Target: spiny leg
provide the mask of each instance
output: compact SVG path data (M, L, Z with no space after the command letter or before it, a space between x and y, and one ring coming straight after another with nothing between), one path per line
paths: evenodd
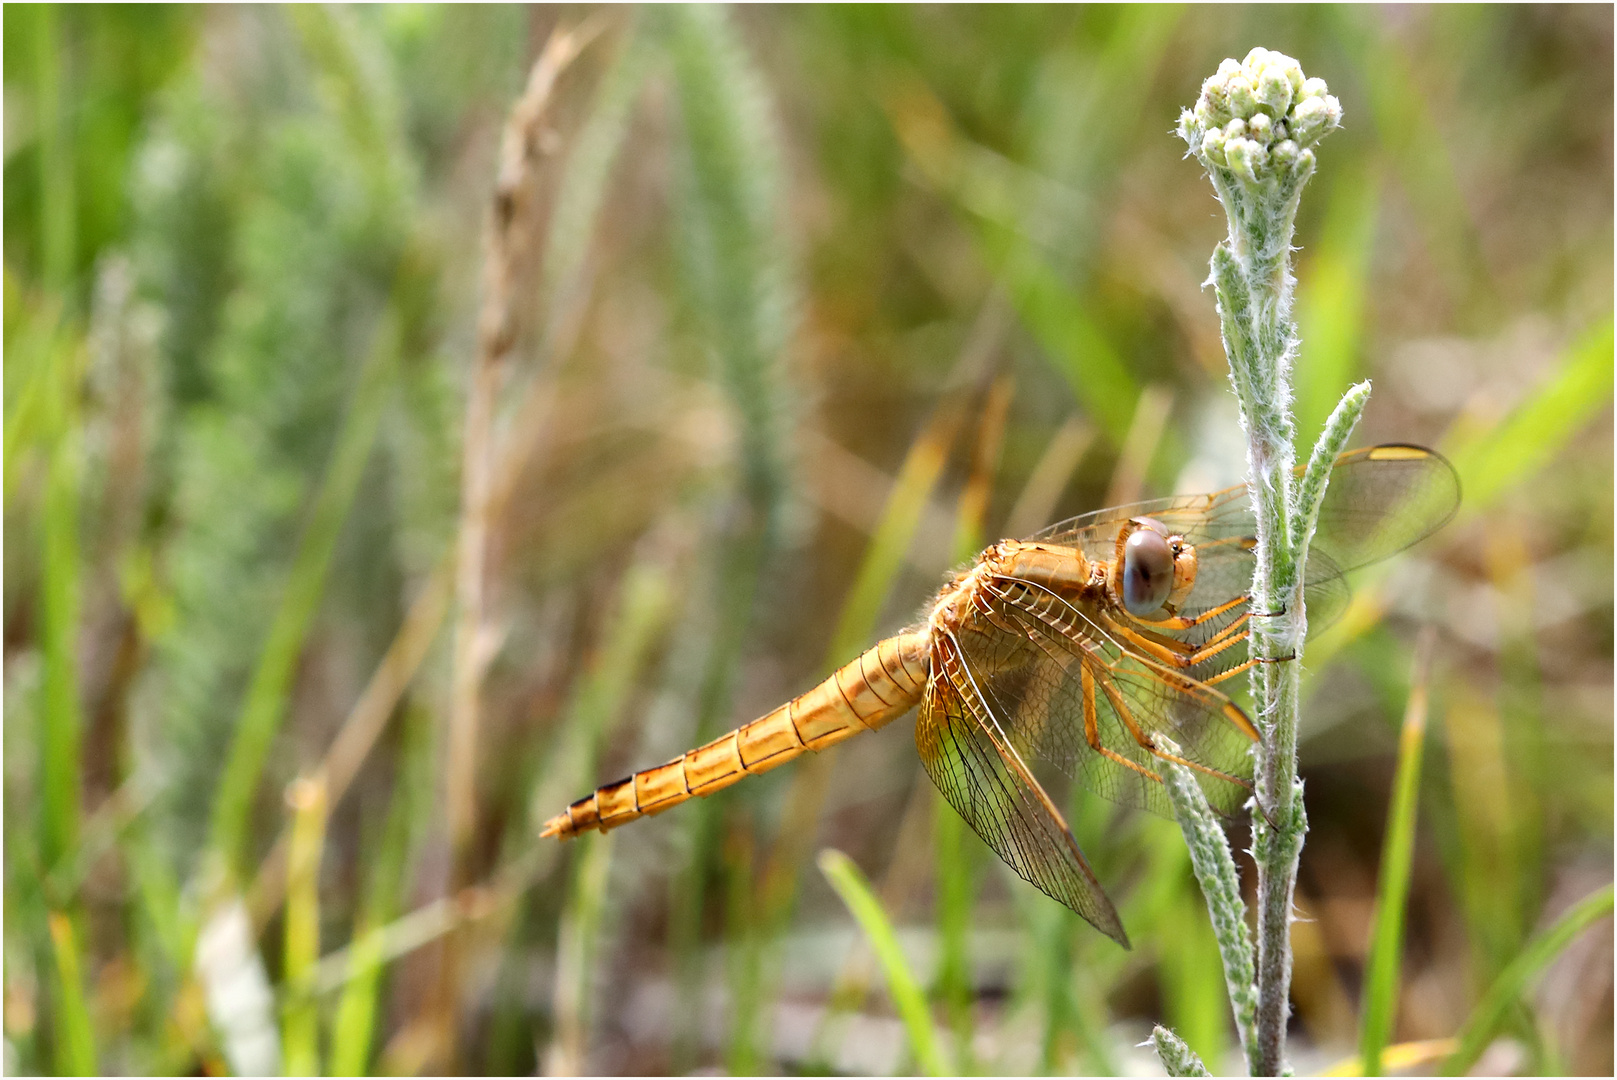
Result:
M1250 602L1250 595L1243 594L1223 604L1205 611L1195 617L1174 616L1161 620L1153 620L1129 616L1134 621L1146 627L1174 630L1187 630L1218 617L1238 606Z
M1141 730L1121 694L1108 676L1096 675L1100 685L1115 711L1141 747L1160 759L1170 761L1238 785L1250 791L1253 787L1249 782L1224 772L1161 749L1150 736Z
M1246 618L1244 614L1236 622L1202 646L1192 647L1187 643L1158 638L1155 634L1148 637L1109 617L1105 619L1107 628L1164 663L1181 668L1194 667L1230 647L1247 639L1248 632L1233 633L1234 629L1243 624Z
M1099 737L1097 711L1095 697L1095 678L1089 663L1082 663L1081 668L1081 682L1086 740L1092 749L1106 758L1123 765L1156 782L1161 783L1161 777L1156 773L1104 746Z

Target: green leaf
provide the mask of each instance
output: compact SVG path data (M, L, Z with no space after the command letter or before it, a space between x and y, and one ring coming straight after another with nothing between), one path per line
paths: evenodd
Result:
M98 1075L89 1009L85 998L77 929L70 915L54 911L49 914L49 930L56 966L58 995L55 1014L56 1068L60 1075L87 1076Z
M1391 1036L1396 1015L1402 954L1404 916L1414 852L1416 819L1428 701L1428 673L1433 639L1429 627L1418 647L1410 693L1402 725L1392 801L1383 848L1366 970L1360 1034L1360 1059L1365 1075L1382 1075L1382 1053Z
M1380 178L1359 169L1346 174L1332 187L1320 236L1300 269L1296 308L1302 354L1294 369L1296 427L1305 440L1321 429L1343 390L1357 378L1360 370L1366 294L1381 201Z
M1532 981L1586 928L1613 911L1614 889L1609 884L1575 905L1554 925L1532 939L1518 956L1498 977L1462 1027L1457 1037L1459 1046L1445 1064L1446 1075L1461 1075L1470 1069L1485 1050L1509 1006L1518 999Z
M294 814L288 864L288 886L284 936L283 978L291 989L284 1003L282 1037L285 1064L288 1076L314 1076L320 1074L319 1032L319 1010L308 985L311 974L319 959L320 935L319 873L327 820L326 788L322 780L299 779L290 786L287 799Z
M931 1016L919 984L904 957L888 917L864 876L846 855L834 849L825 849L817 859L820 869L861 927L881 966L890 996L905 1026L913 1053L922 1070L929 1076L946 1076L952 1073L937 1042Z
M1529 479L1551 462L1573 436L1611 402L1613 386L1613 319L1609 314L1583 334L1568 351L1559 371L1496 426L1457 433L1447 451L1462 477L1463 513L1474 514L1488 507L1508 489Z

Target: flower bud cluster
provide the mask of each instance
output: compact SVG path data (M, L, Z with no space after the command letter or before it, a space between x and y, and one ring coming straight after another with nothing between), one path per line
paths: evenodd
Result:
M1178 131L1206 167L1228 169L1250 182L1311 169L1314 164L1312 147L1324 134L1340 125L1342 107L1320 78L1306 78L1297 60L1286 55L1259 47L1252 50L1241 63L1225 58L1214 75L1205 81L1195 108L1182 111Z

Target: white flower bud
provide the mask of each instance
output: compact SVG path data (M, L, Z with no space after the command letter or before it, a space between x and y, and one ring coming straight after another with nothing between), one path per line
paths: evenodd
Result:
M1305 81L1305 77L1299 62L1294 58L1281 54L1274 54L1271 58L1271 67L1278 66L1286 78L1292 90L1294 99L1300 94Z
M1237 74L1228 80L1227 89L1231 112L1238 118L1250 117L1257 109L1257 100L1254 86L1249 78L1243 74Z
M1256 142L1250 139L1241 138L1226 143L1226 155L1228 167L1247 180L1255 182L1268 167L1268 152Z
M1301 102L1292 110L1291 132L1300 145L1305 146L1312 144L1332 126L1330 109L1326 97L1308 97Z
M1283 68L1277 64L1270 64L1262 73L1257 83L1256 94L1260 106L1266 109L1272 117L1284 117L1291 106L1293 90Z
M1249 181L1268 180L1272 175L1313 169L1314 156L1307 148L1341 122L1341 106L1320 78L1307 78L1297 60L1283 53L1257 46L1240 62L1227 58L1220 63L1216 74L1204 81L1194 107L1181 111L1178 132L1205 166L1224 168Z

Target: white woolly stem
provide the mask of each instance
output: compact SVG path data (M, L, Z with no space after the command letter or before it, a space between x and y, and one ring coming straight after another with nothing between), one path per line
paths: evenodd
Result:
M1255 569L1250 601L1252 684L1262 738L1257 753L1253 854L1259 870L1255 1032L1247 1048L1253 1075L1282 1074L1291 964L1289 929L1297 865L1307 828L1297 771L1297 731L1302 647L1308 631L1304 595L1306 553L1332 464L1363 408L1368 387L1354 387L1333 414L1300 485L1295 481L1290 375L1298 343L1290 313L1294 280L1290 272L1291 241L1300 194L1316 168L1312 143L1340 123L1341 107L1319 79L1306 79L1295 59L1259 48L1239 63L1227 59L1204 85L1196 107L1181 114L1179 132L1208 171L1228 219L1229 237L1216 248L1210 266L1234 388L1247 438L1248 480L1256 521ZM1245 994L1237 958L1226 958L1226 975L1239 1019ZM1212 912L1221 869L1196 869Z

